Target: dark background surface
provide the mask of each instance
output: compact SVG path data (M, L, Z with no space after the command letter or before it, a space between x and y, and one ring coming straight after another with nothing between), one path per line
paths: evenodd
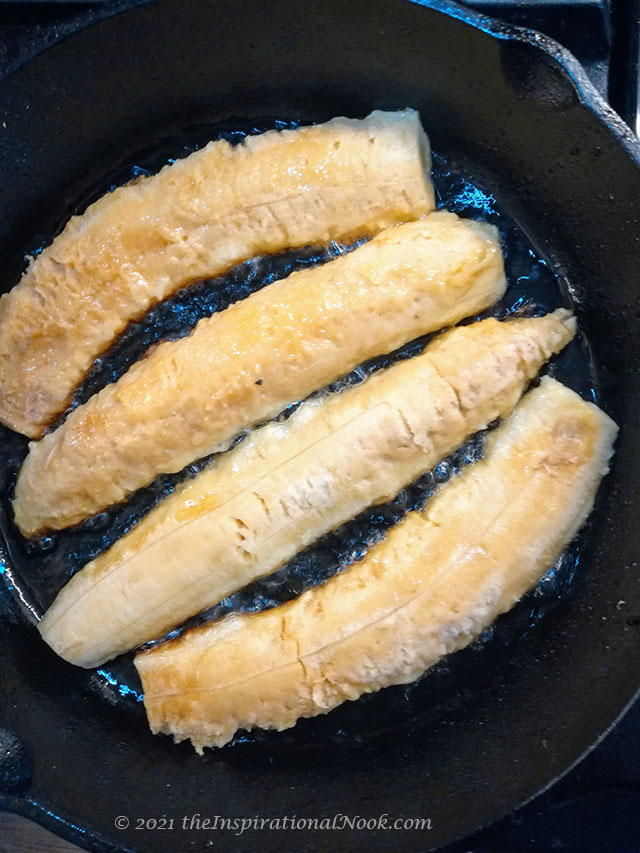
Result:
M560 782L513 815L462 842L446 848L447 853L507 853L560 850L570 853L638 853L640 849L640 704L636 704L622 721L596 749ZM492 2L490 11L523 23L531 23L564 40L584 61L598 87L631 124L637 108L637 90L633 90L637 75L634 51L637 47L637 10L629 3L614 14L613 23L602 14L602 3L580 3L579 18L572 18L566 6L560 17L555 11L545 19L542 9L547 3L537 2L533 21L531 4ZM107 14L140 4L139 0L119 0L91 5L0 3L0 74L11 72L48 44ZM590 38L581 41L579 33L581 26ZM488 5L474 1L475 7ZM572 20L583 24L567 25Z

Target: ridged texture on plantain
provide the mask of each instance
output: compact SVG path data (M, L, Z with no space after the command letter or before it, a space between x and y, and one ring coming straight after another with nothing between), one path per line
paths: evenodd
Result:
M547 377L488 439L485 457L439 491L423 512L413 512L362 560L321 587L310 590L293 602L262 613L231 616L136 657L151 730L173 735L178 741L190 738L197 750L227 743L238 728L289 728L300 718L326 713L341 703L387 686L411 682L445 655L466 646L534 584L576 534L591 509L598 484L606 471L617 427L601 410Z
M366 120L334 119L326 124L253 136L237 147L220 140L165 168L156 176L139 180L102 197L81 216L72 218L58 238L31 262L19 285L0 299L0 421L30 437L37 437L64 407L92 364L129 322L143 315L149 307L191 281L216 276L249 257L314 243L372 235L391 225L417 218L433 209L434 197L429 178L430 156L428 141L413 110L373 113Z
M361 384L323 402L306 404L284 424L272 424L258 430L158 506L112 548L82 569L63 589L39 626L43 637L61 656L76 664L90 667L158 636L260 576L272 572L301 549L373 503L392 496L460 444L465 437L512 410L527 383L551 354L560 350L573 336L575 321L564 309L542 318L499 322L492 319L454 329L435 339L421 356L391 367Z
M374 355L392 350L416 336L454 323L487 307L504 293L505 282L496 229L443 212L387 230L360 248L323 266L297 272L200 323L189 337L160 345L119 380L76 409L58 429L31 446L16 485L14 507L17 525L27 535L76 523L116 502L162 473L173 472L220 447L247 426L266 419Z

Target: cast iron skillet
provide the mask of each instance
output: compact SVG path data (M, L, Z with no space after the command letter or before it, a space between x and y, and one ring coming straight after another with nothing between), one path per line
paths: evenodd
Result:
M640 147L622 122L604 105L571 55L534 32L511 29L439 0L309 0L305 3L219 0L159 0L104 20L58 43L0 83L0 215L5 289L16 281L8 262L17 247L36 247L47 212L77 203L79 188L93 186L109 163L121 162L181 126L266 116L323 118L333 115L364 115L373 108L411 105L420 110L436 151L446 152L498 197L556 271L570 282L581 325L592 345L603 406L622 427L611 472L602 488L581 560L579 589L506 654L502 663L434 715L360 744L328 744L318 749L233 747L198 758L186 744L175 747L165 738L152 738L143 720L85 689L86 678L51 654L24 619L9 581L2 590L0 697L2 807L12 809L93 850L204 850L212 838L216 849L424 850L458 838L508 812L559 777L602 736L631 702L640 681L637 518L640 465L635 445L640 395L640 303L636 278L640 263ZM431 817L431 831L254 831L178 831L183 815L210 817L354 816ZM173 818L177 830L135 829L141 818ZM7 549L3 553L5 579L13 566ZM117 816L129 818L128 830L115 827Z

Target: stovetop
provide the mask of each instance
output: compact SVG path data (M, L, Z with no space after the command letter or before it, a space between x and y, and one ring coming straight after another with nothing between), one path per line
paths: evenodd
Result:
M557 850L567 853L640 853L640 703L639 701L591 754L555 785L510 816L458 843L447 847L442 853L545 853ZM636 132L640 131L639 101L640 81L640 0L467 0L467 5L507 22L540 30L565 45L581 60L597 89ZM0 76L15 69L49 44L109 14L141 4L147 0L108 0L91 4L80 2L52 3L40 0L19 3L0 0Z

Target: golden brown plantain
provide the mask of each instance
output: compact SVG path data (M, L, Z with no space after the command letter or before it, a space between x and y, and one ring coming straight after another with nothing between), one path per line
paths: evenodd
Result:
M104 351L129 322L143 315L148 308L191 281L216 276L249 257L314 243L372 235L389 226L421 216L435 207L429 176L431 152L416 111L375 112L363 120L337 118L325 124L252 136L236 147L219 140L163 169L156 177L143 178L102 197L81 216L73 217L49 247L31 261L20 283L0 300L0 421L31 437L39 437L46 426L68 405L72 392L89 370L95 357Z
M380 372L361 384L323 402L307 403L284 424L272 424L258 430L158 506L111 549L88 564L62 590L40 624L41 635L64 659L90 668L159 635L262 575L272 572L304 547L371 504L392 496L458 446L469 435L512 409L527 383L551 354L557 352L573 337L575 322L566 310L542 318L501 322L492 319L454 329L431 342L424 354Z
M31 446L16 485L14 507L17 525L27 536L73 524L117 502L163 473L178 471L191 462L225 446L241 429L266 419L374 355L392 350L416 336L454 323L487 307L504 293L505 281L496 229L443 212L387 230L362 247L323 266L294 273L201 322L187 338L162 344L118 380L71 413L64 425Z
M578 531L590 511L599 482L605 474L617 428L603 412L552 379L544 378L488 440L485 458L442 487L422 512L413 512L359 563L288 604L261 613L230 616L135 658L143 686L145 705L152 731L172 734L177 742L189 738L197 750L227 743L238 728L289 728L300 718L326 713L339 704L390 685L410 683L445 655L464 647L513 604L540 578Z

